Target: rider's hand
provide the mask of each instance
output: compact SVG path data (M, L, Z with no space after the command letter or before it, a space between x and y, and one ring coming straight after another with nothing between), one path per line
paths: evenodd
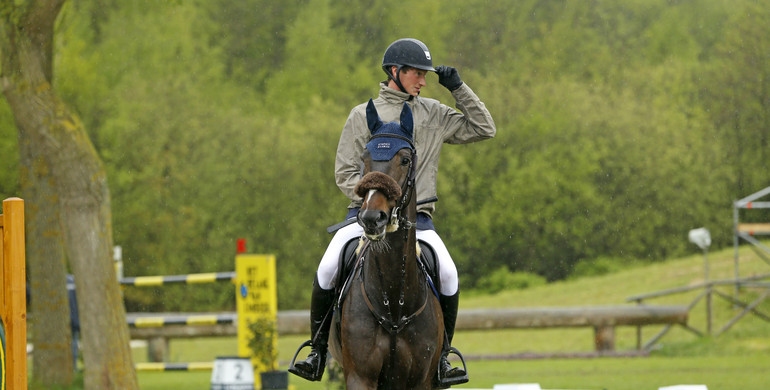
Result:
M439 79L439 83L445 87L450 91L453 91L458 88L463 84L458 72L454 67L444 66L446 65L441 65L435 68Z

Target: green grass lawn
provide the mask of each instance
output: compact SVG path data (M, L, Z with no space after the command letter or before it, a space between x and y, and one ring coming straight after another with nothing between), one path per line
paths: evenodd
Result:
M662 386L681 384L706 384L710 390L765 390L770 387L770 324L749 313L728 331L717 337L698 337L677 326L659 341L649 357L619 358L508 360L468 361L471 383L456 388L488 388L501 383L539 383L545 389L561 389L654 390ZM495 295L464 294L460 308L593 305L610 305L625 304L628 296L696 284L703 281L703 255L694 256L655 264L629 264L625 270L606 275L559 282L524 290L505 291ZM467 355L496 355L527 352L590 352L593 348L593 329L546 329L542 330L506 330L458 332L454 344ZM172 340L170 348L172 361L212 361L215 357L233 355L237 345L234 339L212 338L191 340ZM192 372L139 372L141 390L180 389L209 389L210 371ZM733 250L727 249L709 255L711 280L733 277ZM740 250L740 276L770 274L770 265L764 263L748 246ZM724 300L714 298L714 331L719 330L740 311ZM283 369L304 337L288 336L279 338L279 357ZM637 331L632 327L619 327L616 334L616 349L620 351L635 349ZM650 304L690 304L699 291L649 300ZM706 308L702 301L690 313L690 326L706 331ZM296 390L338 388L335 384L308 382L292 376L289 385ZM652 326L644 328L644 339L653 336L661 327ZM740 297L749 301L758 295L757 290L745 290ZM136 349L135 361L144 361L146 350ZM766 313L770 312L770 301L758 306ZM733 294L730 286L720 289L726 293Z

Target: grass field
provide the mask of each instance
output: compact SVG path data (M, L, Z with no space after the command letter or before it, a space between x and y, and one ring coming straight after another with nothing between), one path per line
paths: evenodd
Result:
M505 360L468 361L471 383L455 388L488 388L501 383L539 383L545 389L643 390L678 384L706 384L709 390L765 390L770 388L770 323L749 314L719 337L698 337L678 326L662 338L649 357L619 358ZM671 288L693 285L703 281L703 255L694 256L655 264L630 264L622 271L606 275L554 283L525 290L506 291L491 296L466 293L461 300L461 308L492 307L516 307L624 304L629 296ZM467 355L502 354L529 352L589 352L593 350L593 329L548 329L544 330L507 330L458 332L454 344ZM213 339L171 340L171 361L212 361L216 356L232 356L236 348L234 339ZM190 389L210 389L210 371L193 372L139 372L141 390ZM733 249L726 249L709 255L711 280L730 279L734 273ZM747 246L740 250L740 276L770 274L770 266L764 262ZM719 330L740 311L730 303L714 297L714 331ZM279 358L283 369L304 337L293 336L279 338ZM616 349L620 351L633 350L636 344L636 329L632 327L619 327L616 334ZM296 390L337 389L337 384L307 382L290 375L290 386ZM700 291L649 300L651 304L689 304ZM705 332L706 322L705 307L702 301L691 310L689 324ZM744 290L740 296L745 302L758 296L758 290ZM645 328L643 337L650 338L661 328L651 326ZM145 361L146 350L135 349L135 361ZM765 313L770 313L770 299L758 307ZM732 287L726 286L721 291L732 294Z
M709 390L736 390L741 389L766 390L770 381L768 370L769 358L753 356L664 357L596 359L542 360L471 362L469 368L472 378L471 383L454 388L492 388L494 384L509 383L539 383L543 389L630 390L655 390L662 386L681 384L706 384ZM160 373L146 372L139 375L141 389L176 389L205 390L209 389L210 372L174 373ZM290 377L290 387L297 390L312 389L338 389L337 384L321 383L312 383Z

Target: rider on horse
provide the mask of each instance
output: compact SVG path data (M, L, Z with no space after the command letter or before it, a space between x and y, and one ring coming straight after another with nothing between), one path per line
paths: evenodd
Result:
M435 198L437 193L437 175L440 152L444 143L455 144L469 143L491 138L496 134L496 127L488 110L467 84L463 83L455 68L444 66L433 67L430 51L424 43L415 39L399 39L391 44L384 53L382 67L389 79L380 84L379 98L372 100L384 122L398 121L404 102L410 106L414 119L414 136L417 152L416 183L417 201ZM327 315L335 302L335 286L339 280L338 269L340 254L347 242L362 235L363 230L358 224L352 223L339 229L331 241L321 261L315 278L311 301L311 352L306 360L298 362L289 371L311 381L320 380L324 372L331 315ZM361 176L361 155L371 136L366 119L366 102L353 108L343 129L338 146L335 167L336 184L351 201L346 220L354 219L363 200L353 191ZM433 226L432 217L435 205L431 202L418 205L417 239L430 245L437 255L439 266L439 301L442 309L448 342L452 341L459 302L459 281L456 267L446 247ZM435 100L419 96L421 88L427 85L425 76L428 72L437 72L440 83L452 93L460 112ZM443 378L461 377L467 375L460 367L452 367L444 356L439 366Z

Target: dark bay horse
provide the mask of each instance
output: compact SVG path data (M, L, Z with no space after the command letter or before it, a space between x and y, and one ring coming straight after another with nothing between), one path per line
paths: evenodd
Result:
M399 122L382 123L371 100L367 108L367 121L372 137L363 153L363 175L356 187L356 193L364 199L357 218L364 231L359 255L352 275L347 281L334 320L329 344L332 355L342 366L348 389L431 389L434 385L444 334L442 311L417 260L415 178L416 153L413 142L413 122L410 107L405 103Z

